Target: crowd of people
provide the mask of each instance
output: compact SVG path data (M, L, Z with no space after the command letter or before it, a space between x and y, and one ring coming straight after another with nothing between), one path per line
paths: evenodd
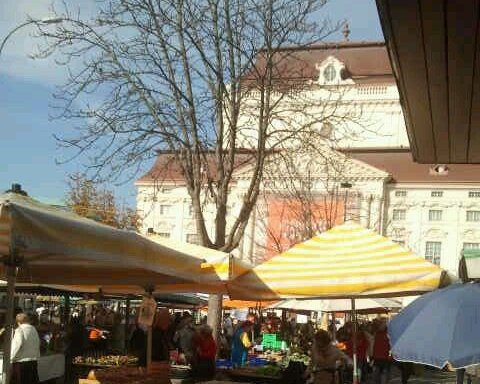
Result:
M385 318L378 318L370 322L360 322L356 328L351 321L338 328L333 322L327 330L319 328L317 322L309 321L303 324L297 324L295 319L281 319L272 314L265 316L248 315L246 320L238 321L227 313L224 317L222 331L216 342L213 336L213 331L204 318L198 325L190 312L171 314L167 309L156 312L152 329L152 361L168 361L191 366L192 377L205 380L215 377L215 362L217 357L230 360L234 367L244 367L254 346L261 343L263 333L276 333L285 341L288 351L308 355L312 362L304 374L305 381L308 377L313 384L325 384L351 382L352 376L352 363L355 339L357 360L360 376L360 383L365 383L367 379L375 384L384 384L389 381L392 366L395 362L390 353L390 347L387 331L387 322ZM32 324L28 315L22 313L17 316L18 327L15 332L12 346L13 378L12 383L19 382L17 379L35 371L35 360L40 354L40 345L42 338ZM85 351L99 346L92 337L92 332L96 329L80 321L79 317L73 317L66 328L66 350L67 358L82 355ZM146 366L147 340L147 329L137 322L131 328L128 346L128 353L137 357L141 366ZM402 384L406 384L412 372L412 365L398 363L402 376Z
M356 331L353 322L347 322L337 330L336 324L332 323L328 330L319 329L317 322L309 321L303 324L297 324L294 317L289 320L283 320L271 314L264 317L249 316L248 320L244 322L237 322L226 315L223 328L228 341L231 346L230 355L234 367L241 367L246 364L248 352L256 342L260 343L262 333L278 332L285 341L289 351L304 354L310 356L311 363L304 375L309 377L314 384L330 384L334 382L352 382L353 373L352 368L353 363L354 341L355 340L360 383L365 383L367 379L375 384L386 384L390 379L392 367L396 363L401 373L402 384L406 384L413 371L413 364L395 362L390 351L390 345L387 333L387 320L384 316L371 321L364 321L359 323Z
M213 336L213 329L203 321L200 325L196 325L193 317L189 312L177 313L172 316L167 310L160 310L156 314L152 328L152 361L170 361L182 364L189 364L192 368L192 377L200 379L211 379L215 374L215 360L217 353L217 344ZM146 329L137 323L130 338L129 351L139 358L139 365L146 365L146 350L147 336ZM175 356L171 356L171 351L175 351Z

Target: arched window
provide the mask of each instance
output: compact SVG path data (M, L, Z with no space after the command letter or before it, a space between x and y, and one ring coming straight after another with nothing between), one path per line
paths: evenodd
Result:
M335 80L336 76L336 72L335 68L333 64L329 64L324 70L324 72L323 74L325 82L332 82Z

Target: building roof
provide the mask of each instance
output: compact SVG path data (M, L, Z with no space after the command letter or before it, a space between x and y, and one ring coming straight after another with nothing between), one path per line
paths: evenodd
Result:
M175 158L175 155L171 152L159 152L156 161L150 170L136 181L136 184L149 183L183 183L185 179L181 165ZM235 157L234 169L238 170L244 166L250 164L255 157L254 151L244 150L240 150ZM215 154L211 153L206 155L206 164L208 164L208 171L214 180L213 176L216 169L216 159Z
M320 75L316 65L321 63L330 56L333 56L344 63L349 75L353 78L372 77L383 77L391 81L393 80L392 70L386 48L384 42L342 42L340 43L327 43L311 45L299 47L292 46L283 48L276 54L274 58L278 64L275 68L278 78L295 80L316 79ZM265 68L265 62L261 52L257 58L256 67L260 69ZM255 76L252 69L244 78L254 80Z
M435 164L421 164L414 162L410 149L351 149L348 154L353 158L364 162L389 173L392 178L392 182L401 183L427 183L431 184L454 183L480 183L480 165L474 164L448 164L448 174L442 176L431 171Z

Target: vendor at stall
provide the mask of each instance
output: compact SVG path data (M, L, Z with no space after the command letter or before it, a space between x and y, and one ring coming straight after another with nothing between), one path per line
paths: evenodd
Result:
M234 367L242 367L246 364L248 356L248 350L252 347L252 343L250 340L249 335L252 331L253 323L247 320L238 327L234 334L232 342L232 354L231 359Z
M36 329L30 323L28 315L24 313L19 313L16 317L16 322L18 326L15 331L12 341L11 350L11 359L12 363L11 384L39 384L37 361L40 356L40 340Z

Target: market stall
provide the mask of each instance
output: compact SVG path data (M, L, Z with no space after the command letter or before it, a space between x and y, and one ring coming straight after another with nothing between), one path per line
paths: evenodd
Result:
M293 247L285 252L256 267L228 284L230 295L233 299L248 300L273 300L299 298L350 299L354 322L356 318L355 299L366 297L387 297L412 295L433 290L439 287L443 282L444 273L439 267L428 262L423 258L415 255L403 247L371 230L351 222L347 222ZM356 340L354 336L353 359L356 366ZM355 379L358 379L356 367L354 367Z
M124 293L138 293L155 291L157 284L167 285L199 283L198 288L205 284L216 284L220 280L213 265L202 265L207 260L192 256L150 240L133 232L115 229L78 216L70 212L42 204L28 197L17 186L13 188L17 193L10 192L0 196L0 254L3 260L0 271L7 281L7 327L4 350L4 372L8 371L11 334L13 323L14 299L16 281L39 284L62 285L76 284L91 288L93 292L112 290ZM8 375L3 375L3 381L8 383Z

